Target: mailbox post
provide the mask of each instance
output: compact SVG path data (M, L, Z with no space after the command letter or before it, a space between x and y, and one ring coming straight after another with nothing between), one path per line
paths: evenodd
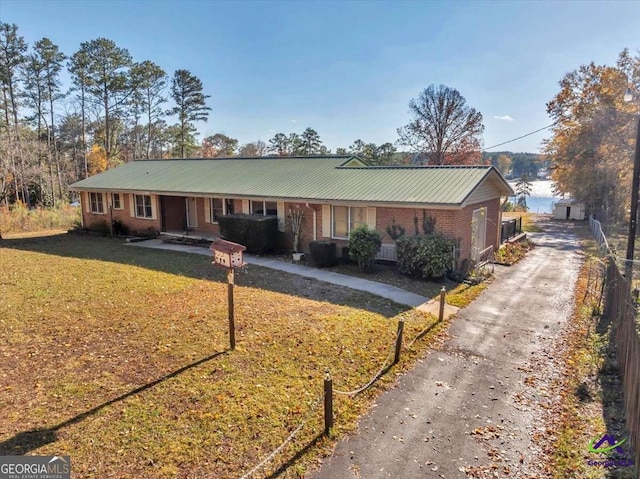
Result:
M223 267L227 269L228 295L228 315L229 325L230 347L233 351L235 347L234 300L234 292L235 276L234 272L236 268L242 267L246 264L243 259L243 251L247 249L245 246L221 239L217 239L209 246L213 253L213 264Z

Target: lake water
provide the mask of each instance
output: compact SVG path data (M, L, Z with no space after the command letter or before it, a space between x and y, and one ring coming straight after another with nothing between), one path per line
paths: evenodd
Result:
M550 180L538 180L536 181L532 181L532 186L531 195L526 200L530 212L537 213L552 213L553 204L562 198L553 195L552 188L553 182ZM516 197L512 197L508 200L515 204L516 201ZM508 182L515 191L515 182Z

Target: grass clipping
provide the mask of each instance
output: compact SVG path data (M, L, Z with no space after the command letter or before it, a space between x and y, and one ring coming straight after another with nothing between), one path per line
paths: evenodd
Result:
M225 271L214 268L204 256L147 250L124 246L117 240L63 236L3 241L0 251L0 270L6 272L0 284L0 352L4 365L0 388L4 392L0 405L0 454L72 455L74 475L85 478L110 477L162 478L193 477L239 478L275 449L306 418L307 422L296 438L253 477L263 477L283 467L285 477L299 477L319 456L329 451L333 440L322 437L322 407L317 405L325 370L331 371L336 389L351 390L369 381L392 349L399 317L405 320L405 344L434 321L433 317L373 296L256 267L236 276L236 351L228 351ZM350 431L381 389L396 378L389 373L371 388L357 397L334 397L334 436ZM441 324L405 352L395 372L409 367L445 325Z

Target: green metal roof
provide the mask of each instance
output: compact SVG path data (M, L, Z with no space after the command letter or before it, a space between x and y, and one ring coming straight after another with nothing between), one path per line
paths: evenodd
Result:
M427 167L419 166L375 167L367 166L350 156L326 156L322 157L271 157L249 158L146 160L131 162L70 185L73 190L109 190L181 195L214 195L238 197L273 198L298 200L447 205L460 205L489 175L502 196L513 195L512 189L494 167L486 166L445 166Z

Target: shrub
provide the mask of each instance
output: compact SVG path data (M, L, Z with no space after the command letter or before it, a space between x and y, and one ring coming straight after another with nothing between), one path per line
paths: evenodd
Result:
M500 264L511 265L519 261L525 257L527 251L533 247L533 243L529 240L525 240L517 243L504 243L495 254L495 262Z
M373 229L369 229L365 224L351 231L349 241L349 254L350 258L358 263L359 269L363 272L370 272L374 266L375 257L380 250L382 242L380 233Z
M309 243L311 257L315 266L320 268L336 264L336 243L327 241L313 241Z
M111 231L106 221L104 220L99 220L91 223L88 229L92 232L99 234L103 236L107 236L111 234Z
M114 234L117 235L121 235L125 236L129 235L129 229L126 224L125 224L120 220L113 220L112 223L112 229Z
M403 274L421 279L431 280L432 279L440 279L444 277L453 260L453 255L452 250L454 242L439 235L417 235L415 236L404 236L398 239L397 243L397 254L399 271Z
M240 214L232 214L218 217L221 236L225 239L246 246L248 253L259 254L264 254L275 250L277 245L278 231L278 222L277 217L271 216Z
M423 210L422 227L423 233L426 235L431 235L435 233L435 230L436 218L431 216L427 216L426 212L427 211Z
M395 223L395 219L393 219L391 225L387 225L386 227L386 231L390 238L394 240L395 241L399 238L405 235L406 231L407 230L403 227Z
M341 258L340 258L343 264L354 264L354 262L351 258L349 253L350 249L349 246L342 246L341 249Z
M67 205L61 205L54 208L46 208L38 207L30 209L25 206L22 202L19 201L9 207L5 206L0 206L0 231L7 232L18 232L37 231L51 229L71 229L76 223L80 222L81 213L80 208Z

